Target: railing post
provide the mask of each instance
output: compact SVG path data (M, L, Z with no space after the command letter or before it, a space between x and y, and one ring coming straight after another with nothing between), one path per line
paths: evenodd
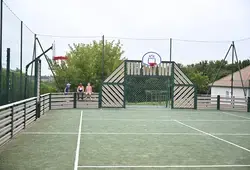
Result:
M51 110L51 92L49 95L49 110Z
M45 96L43 96L42 99L42 106L43 116L45 114L44 107Z
M41 104L40 99L39 102L36 98L36 119L40 118L40 114L41 108L40 110Z
M74 108L76 108L76 104L77 100L76 101L77 96L75 92L74 95L73 109Z
M24 130L26 127L26 100L24 103Z
M194 109L197 110L197 88L198 87L194 86L195 90L194 99Z
M12 105L11 108L11 138L13 138L14 134L14 105Z
M217 95L217 110L220 110L220 95Z
M247 112L250 112L250 97L248 97L247 108Z
M101 108L101 96L102 98L101 94L101 90L98 95L98 108Z

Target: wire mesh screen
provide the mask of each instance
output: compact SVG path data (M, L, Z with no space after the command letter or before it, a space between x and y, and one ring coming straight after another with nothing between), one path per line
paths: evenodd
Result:
M142 76L127 76L126 79L126 95L125 93L126 99L126 104L129 105L159 105L166 106L170 99L170 77L162 77Z

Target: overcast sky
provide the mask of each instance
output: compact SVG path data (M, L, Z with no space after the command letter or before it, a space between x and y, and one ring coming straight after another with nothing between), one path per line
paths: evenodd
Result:
M44 48L48 48L55 39L56 43L56 55L64 55L68 49L66 44L82 42L87 43L93 39L73 38L62 38L40 35L77 36L100 36L95 39L101 39L102 34L110 40L114 37L146 39L167 39L165 40L143 40L121 39L125 52L125 57L132 59L141 59L144 53L152 50L159 53L163 60L169 60L169 42L168 38L173 38L173 60L179 63L188 64L204 60L212 60L223 59L226 52L230 45L230 41L250 37L250 0L146 0L47 0L4 0L15 14L34 32L38 34ZM4 6L4 56L7 47L10 47L12 52L12 67L18 67L19 63L19 50L20 24L16 18ZM32 55L33 37L31 32L25 26L24 31L24 66L31 59ZM250 40L235 42L238 54L240 60L246 59L250 57ZM208 43L180 41L176 39L188 40L225 41L221 43ZM43 68L44 75L50 73L46 70L45 64ZM52 52L48 55L52 58Z

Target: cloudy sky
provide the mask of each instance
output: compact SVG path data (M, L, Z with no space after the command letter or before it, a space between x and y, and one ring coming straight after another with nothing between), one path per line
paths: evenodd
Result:
M109 40L121 40L126 57L130 59L141 59L143 54L152 50L159 53L163 60L169 60L169 38L173 38L173 42L172 57L174 61L184 64L188 64L205 60L212 60L223 59L226 52L230 45L230 41L235 40L238 56L241 60L250 58L250 39L240 40L250 37L250 0L142 0L42 0L4 0L9 7L33 32L37 34L44 48L48 48L56 40L56 55L64 55L68 49L67 44L82 42L87 43L94 39L99 40L103 34ZM11 47L12 57L12 69L19 66L20 21L4 6L3 36L4 56L7 47ZM33 37L32 32L28 28L24 27L24 66L32 57ZM43 68L44 74L50 74L46 70L47 66L45 64ZM93 38L83 38L86 36L93 36ZM186 41L187 40L203 41L202 42ZM52 53L47 54L52 58Z

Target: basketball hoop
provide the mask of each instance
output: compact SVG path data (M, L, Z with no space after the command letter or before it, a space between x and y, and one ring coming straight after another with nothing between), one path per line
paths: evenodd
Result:
M153 67L157 64L155 63L149 63L150 68L151 67Z
M55 61L62 60L66 60L69 58L65 56L56 56L56 51L55 44L55 40L52 45L53 47L53 54L52 54L54 62Z
M67 60L69 58L65 56L55 56L54 55L53 60Z
M147 66L154 67L160 64L161 63L161 59L160 55L155 52L147 52L142 58L142 64Z

